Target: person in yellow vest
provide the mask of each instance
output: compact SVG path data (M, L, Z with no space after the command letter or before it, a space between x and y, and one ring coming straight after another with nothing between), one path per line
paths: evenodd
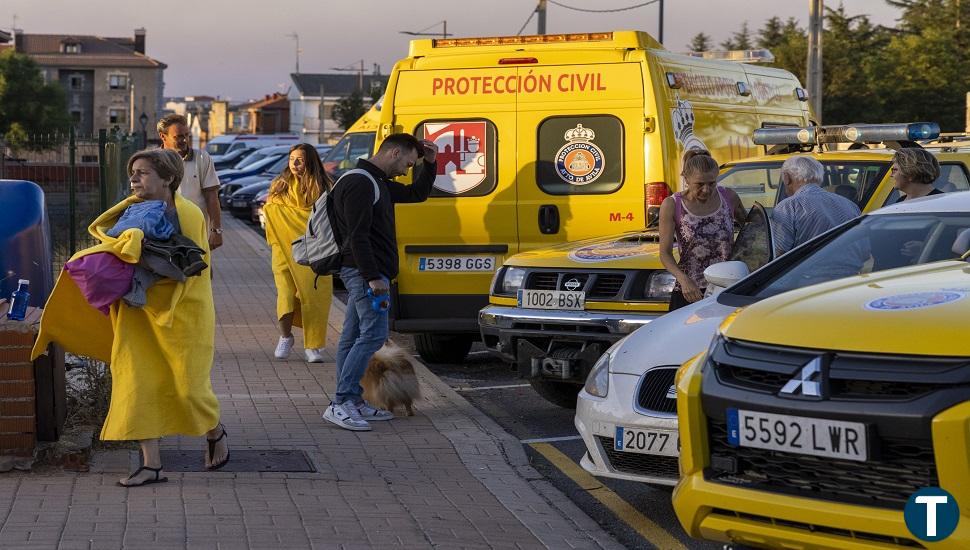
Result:
M209 378L214 356L215 317L211 277L203 271L200 276L187 276L183 283L171 278L160 278L145 290L144 302L136 306L121 298L113 301L105 314L90 303L78 283L67 270L62 272L44 309L37 340L32 353L34 358L45 352L49 343L57 342L70 352L110 363L112 382L110 405L101 433L102 440L138 440L144 465L118 483L126 488L164 482L158 439L169 435L206 436L205 465L210 470L221 468L230 460L226 430L220 422L220 407ZM145 234L142 228L127 229L114 238L107 234L130 206L146 201L164 201L165 216L176 230L204 250L203 261L209 263L209 234L204 217L197 206L176 192L183 175L183 160L172 150L155 149L136 152L127 164L132 194L99 216L89 227L89 232L102 243L76 253L70 262L100 253L107 253L130 265L141 261Z
M324 191L329 191L332 186L315 149L309 144L301 143L290 148L288 166L272 183L264 209L266 220L266 237L272 252L272 267L277 293L277 314L280 337L274 354L277 359L287 359L295 342L291 327L295 326L303 328L305 359L311 363L324 362L322 350L325 346L332 293L332 276L316 276L309 267L297 264L293 259L291 243L305 233L312 206Z

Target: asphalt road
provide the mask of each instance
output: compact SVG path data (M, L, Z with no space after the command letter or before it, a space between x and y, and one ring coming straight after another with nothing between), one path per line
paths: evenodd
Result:
M540 397L504 363L495 359L477 345L463 364L428 364L429 369L514 436L522 440L577 437L577 439L548 442L577 464L585 452L585 447L573 424L574 411L553 405ZM534 467L628 549L652 549L658 547L642 536L621 517L602 504L530 445L526 443L525 448ZM723 545L694 540L686 535L675 517L671 503L671 488L653 486L628 481L596 478L603 484L681 543L687 548L720 549Z

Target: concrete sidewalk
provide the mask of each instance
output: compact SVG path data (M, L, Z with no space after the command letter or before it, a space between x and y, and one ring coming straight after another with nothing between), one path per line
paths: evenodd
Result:
M620 548L601 528L531 468L520 443L422 367L419 372L426 400L417 404L417 415L374 424L371 432L350 432L336 428L319 418L335 385L332 353L325 364L304 364L300 336L289 361L277 361L271 356L278 336L275 327L275 295L266 242L239 221L226 219L225 246L214 253L214 288L217 316L216 351L213 381L234 452L248 450L305 451L317 472L308 473L232 472L167 473L169 483L130 489L115 486L138 459L135 452L114 451L97 454L90 473L0 473L0 548L386 548ZM202 454L203 438L165 438L162 448ZM334 300L328 342L333 349L342 319L342 304Z

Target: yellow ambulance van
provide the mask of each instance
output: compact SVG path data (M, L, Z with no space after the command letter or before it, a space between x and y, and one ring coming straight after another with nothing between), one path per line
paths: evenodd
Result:
M755 155L759 148L749 139L754 129L769 126L805 126L810 122L806 94L795 77L787 71L733 62L708 60L667 52L645 32L621 31L598 33L422 40L411 41L409 56L394 65L381 111L376 144L391 133L408 132L435 142L439 148L436 179L431 198L425 203L395 206L401 267L392 295L393 330L415 334L416 348L427 361L460 362L478 335L477 312L488 303L489 281L504 259L519 252L573 240L645 228L665 197L678 189L680 156L686 148L706 147L720 163Z

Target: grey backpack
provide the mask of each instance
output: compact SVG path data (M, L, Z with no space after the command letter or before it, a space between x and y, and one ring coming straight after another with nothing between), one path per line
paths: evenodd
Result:
M300 265L308 266L317 275L332 275L339 272L342 264L340 245L342 241L337 228L332 222L334 214L334 207L331 189L329 193L325 191L313 205L305 234L292 243L292 254L295 262ZM364 169L352 169L344 173L334 185L334 189L345 176L352 174L360 174L366 176L372 183L374 187L374 205L379 201L380 191L378 184L372 175Z

